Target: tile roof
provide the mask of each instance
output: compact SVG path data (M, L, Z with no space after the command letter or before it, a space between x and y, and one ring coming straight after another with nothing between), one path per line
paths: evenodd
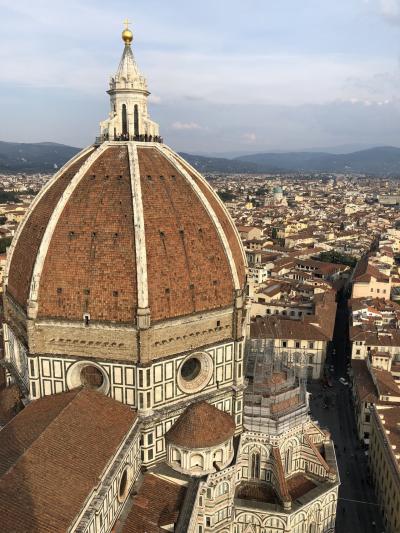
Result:
M82 508L85 501L95 487L136 418L136 413L126 406L99 393L85 389L76 389L71 391L33 401L0 431L0 510L2 531L24 533L53 533L66 531Z
M376 388L366 362L365 360L352 359L351 364L353 372L353 382L356 389L357 395L360 401L364 402L375 403L378 401L378 396Z
M235 423L232 416L203 401L189 405L170 429L165 436L166 440L176 445L191 449L208 448L225 442L232 437L235 431Z
M350 326L350 341L356 341L354 340L364 341L366 345L373 346L400 346L400 330L391 328L389 329L379 331L375 329L368 328L361 326Z
M263 338L283 339L306 340L321 340L325 341L329 339L322 331L313 325L299 320L292 320L281 317L270 316L272 317L258 318L250 323L250 335L252 339Z
M270 484L257 482L249 482L241 482L236 490L235 497L239 499L254 501L264 502L272 504L276 504L281 503L274 489Z
M293 501L303 496L311 490L316 487L316 483L315 483L304 475L302 474L296 474L287 479L287 484L288 488L292 501Z
M280 450L278 446L272 446L272 456L274 460L275 466L275 470L278 493L279 497L282 501L282 502L286 502L291 501L290 495L288 489L287 482L284 471L283 466Z
M400 389L393 376L389 371L377 368L371 367L371 373L373 374L374 380L380 396L388 396L397 397L400 401Z
M389 278L383 274L375 267L369 263L369 256L367 255L360 259L356 266L354 270L353 277L353 282L369 282L373 278L380 282L389 282Z
M392 457L394 461L396 461L398 466L400 467L400 458L399 454L400 446L400 405L395 405L397 406L380 408L379 405L376 409L376 413L384 430L382 434L389 443L388 449L392 452Z
M176 524L186 491L186 487L155 475L151 473L146 473L137 495L133 499L133 505L122 527L121 533L160 533L165 531L164 527Z

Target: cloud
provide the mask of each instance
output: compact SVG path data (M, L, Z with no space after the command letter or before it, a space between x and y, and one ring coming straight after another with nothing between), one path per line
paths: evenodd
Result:
M138 8L134 26L134 52L141 71L147 77L150 89L156 91L150 101L155 105L165 101L200 100L223 104L243 102L243 93L253 105L266 104L289 105L317 104L354 97L373 100L371 94L359 94L354 90L347 90L346 81L352 77L363 82L381 73L391 72L397 68L394 56L386 53L379 57L369 54L357 55L346 50L338 53L334 47L328 52L322 50L322 40L317 48L314 41L310 46L306 25L300 40L286 32L278 40L258 26L268 24L269 29L281 23L283 14L272 13L268 23L257 21L252 15L241 21L233 9L229 15L223 9L210 24L205 24L207 9L197 9L199 18L194 25L190 16L192 7L182 1L180 9L163 8L151 9L156 0L149 0L145 7ZM121 24L113 6L104 2L86 2L82 0L70 0L67 8L58 0L44 0L34 3L27 0L11 3L7 0L0 0L2 45L0 49L0 84L36 88L57 87L96 96L103 96L110 75L116 70L123 46L119 38ZM236 23L250 29L253 24L261 31L248 40L242 35L232 43L229 33L236 28L227 24L223 32L217 30L218 17L233 17ZM396 17L399 13L400 0L370 0L388 17ZM391 98L392 94L382 94L379 99ZM246 49L250 42L255 48L250 52ZM328 7L322 7L325 19ZM182 23L181 17L186 18L186 25ZM340 41L335 34L335 44ZM21 40L20 34L28 36ZM15 32L16 23L20 31ZM296 28L302 27L297 21Z
M398 39L396 24L400 24L400 0L367 0L360 19L360 0L329 2L311 0L298 9L298 0L279 2L256 2L258 16L239 0L231 0L227 11L225 3L208 0L197 4L181 0L171 3L152 0L136 5L134 14L131 1L120 0L118 14L113 3L103 1L71 0L67 3L60 0L18 1L0 0L0 32L3 40L0 49L0 99L5 103L0 126L0 138L20 140L56 140L80 146L89 143L97 132L99 120L108 116L108 79L116 70L124 46L120 38L122 14L133 18L134 41L133 48L140 70L147 78L150 91L156 91L150 97L152 118L159 123L168 143L178 149L210 151L255 150L341 144L350 142L395 143L400 139L400 74L397 57ZM287 13L295 11L297 17L288 18Z
M400 72L397 64L393 64L393 68L385 72L377 72L361 77L352 76L347 79L344 85L343 91L346 95L345 100L355 103L363 102L365 105L374 104L380 105L398 101L398 96L400 84Z
M243 135L243 139L246 143L251 144L257 141L257 137L255 133L246 133Z
M153 104L160 104L162 101L161 97L155 94L150 94L149 98L148 96L148 101Z
M177 130L199 130L203 128L200 125L195 122L190 122L186 123L177 121L171 125L172 129Z
M380 8L383 15L391 19L398 19L400 16L400 1L398 0L380 0Z

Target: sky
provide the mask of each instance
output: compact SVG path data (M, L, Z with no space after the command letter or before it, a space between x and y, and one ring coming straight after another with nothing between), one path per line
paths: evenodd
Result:
M20 142L58 142L76 146L91 144L109 110L107 90L109 77L116 71L123 49L120 35L125 17L131 19L134 35L133 50L140 70L147 78L150 91L150 115L159 125L166 143L176 150L202 154L232 155L265 151L335 148L340 151L379 145L400 146L400 0L204 0L200 2L153 0L144 1L61 0L0 0L0 140Z

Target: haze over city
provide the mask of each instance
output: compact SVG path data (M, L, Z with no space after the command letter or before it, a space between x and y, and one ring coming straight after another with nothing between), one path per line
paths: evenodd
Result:
M50 2L46 0L33 3L23 0L16 3L1 0L0 30L2 35L0 85L1 113L0 140L26 142L54 141L81 147L91 143L97 131L97 124L108 115L108 80L120 54L118 41L113 38L121 25L121 12L132 18L133 50L141 71L146 72L151 93L150 109L168 143L178 150L199 153L233 154L270 150L288 150L336 148L343 151L377 145L397 145L400 134L399 84L400 4L399 0L339 0L335 2L312 0L303 3L300 11L298 1L264 2L252 0L248 2L229 1L190 3L179 0L172 3L150 0L144 3L91 1Z

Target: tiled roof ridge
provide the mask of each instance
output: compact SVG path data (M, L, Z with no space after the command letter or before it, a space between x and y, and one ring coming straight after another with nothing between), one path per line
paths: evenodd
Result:
M279 495L283 502L291 502L291 497L288 488L283 468L281 454L278 446L272 446L272 450L276 465L277 469L277 478L279 485Z
M334 473L334 470L330 467L329 466L309 436L305 432L304 437L307 443L314 453L318 460L325 470L329 473Z

